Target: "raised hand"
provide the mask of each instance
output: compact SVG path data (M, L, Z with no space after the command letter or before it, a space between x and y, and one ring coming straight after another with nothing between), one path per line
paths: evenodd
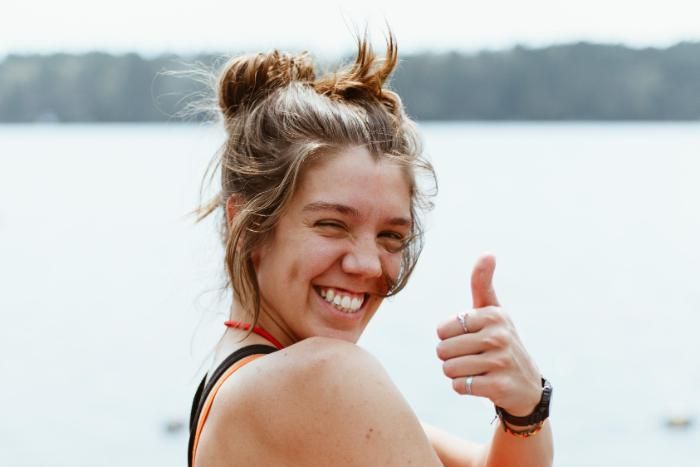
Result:
M542 392L541 375L520 340L512 321L499 304L493 285L495 258L487 253L478 259L472 272L471 283L473 310L468 311L464 317L464 326L459 318L454 316L440 324L437 331L441 341L437 347L437 355L443 362L443 371L452 381L453 389L459 393L489 398L495 404L515 416L525 416L530 414L539 402Z

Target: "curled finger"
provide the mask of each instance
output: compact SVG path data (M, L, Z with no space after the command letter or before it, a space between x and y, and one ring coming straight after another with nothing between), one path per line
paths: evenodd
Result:
M442 322L437 329L438 337L442 340L469 333L474 331L471 324L471 316L472 311L463 311L454 315L453 315L448 319Z
M485 373L490 369L490 362L481 355L467 355L446 360L443 364L443 371L446 376L452 378Z
M488 349L486 345L483 341L483 336L477 333L474 333L466 335L461 335L446 339L438 343L436 347L437 357L444 361L454 358L462 356L478 354L483 352Z
M453 315L441 323L437 329L438 337L442 340L448 339L459 335L476 333L486 327L499 324L507 320L507 316L500 307L489 306L484 308L473 309Z

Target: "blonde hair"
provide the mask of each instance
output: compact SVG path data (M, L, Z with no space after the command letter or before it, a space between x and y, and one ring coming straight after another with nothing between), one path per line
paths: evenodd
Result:
M221 208L224 212L221 232L225 247L225 261L229 285L253 323L257 322L260 306L260 292L252 257L253 252L267 240L296 190L301 176L311 160L322 159L324 155L351 146L362 145L376 158L386 158L404 167L410 177L412 232L402 251L402 262L398 277L392 279L386 295L393 295L404 287L415 265L422 248L422 227L418 214L420 210L430 208L431 204L415 182L417 169L426 173L436 187L433 168L422 156L421 142L414 124L406 115L399 96L384 86L398 62L396 39L389 32L385 58L377 59L366 38L358 38L356 59L349 66L317 78L312 60L306 52L294 55L277 51L235 57L224 65L216 84L220 115L227 133L226 141L210 165L208 174L214 176L220 169L221 191L197 209L199 221ZM236 204L236 213L229 226L225 214L227 201L232 197Z

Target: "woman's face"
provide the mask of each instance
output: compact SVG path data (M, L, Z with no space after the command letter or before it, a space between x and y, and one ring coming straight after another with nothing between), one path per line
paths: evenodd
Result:
M364 147L350 147L327 157L308 168L300 180L300 185L281 218L270 240L254 256L261 298L261 325L275 324L294 342L312 336L331 337L353 342L357 340L383 300L382 296L399 273L402 253L401 248L411 232L410 190L405 171L384 159L375 160Z

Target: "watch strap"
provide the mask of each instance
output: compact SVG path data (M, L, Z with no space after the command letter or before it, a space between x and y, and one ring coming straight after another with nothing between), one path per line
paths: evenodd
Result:
M534 425L542 422L549 417L549 410L552 392L552 386L550 382L543 377L542 378L542 394L539 402L531 414L521 417L512 415L502 408L495 405L496 412L499 418L503 421L514 426L525 426Z

